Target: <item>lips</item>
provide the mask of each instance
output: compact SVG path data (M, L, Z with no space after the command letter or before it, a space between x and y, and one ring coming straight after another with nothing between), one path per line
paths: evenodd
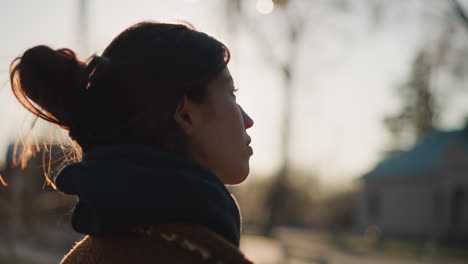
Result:
M253 155L253 151L252 147L248 146L248 151L250 155Z
M249 137L247 141L247 149L251 157L252 154L253 156L253 149L250 145L251 142L251 138Z

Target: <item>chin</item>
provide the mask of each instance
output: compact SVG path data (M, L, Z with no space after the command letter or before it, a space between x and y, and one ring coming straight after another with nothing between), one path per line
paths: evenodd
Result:
M223 183L227 185L235 185L239 184L243 182L247 179L250 170L248 166L247 168L243 170L238 172L234 175L229 175L229 176L222 179Z

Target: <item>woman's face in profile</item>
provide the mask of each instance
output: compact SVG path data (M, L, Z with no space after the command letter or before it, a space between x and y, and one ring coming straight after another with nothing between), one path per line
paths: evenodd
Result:
M206 100L201 104L190 103L186 99L184 103L186 111L191 112L190 117L191 125L185 129L189 137L189 148L191 156L195 161L213 170L218 177L226 184L237 184L243 182L249 174L249 160L253 152L249 144L251 140L246 130L253 126L253 121L236 102L235 87L229 70L227 68L208 84Z

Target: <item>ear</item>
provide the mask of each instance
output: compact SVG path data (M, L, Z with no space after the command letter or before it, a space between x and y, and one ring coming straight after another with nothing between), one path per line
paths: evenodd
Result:
M187 134L191 134L193 130L193 109L192 104L186 96L184 96L177 107L173 116L175 120L178 124L184 131Z

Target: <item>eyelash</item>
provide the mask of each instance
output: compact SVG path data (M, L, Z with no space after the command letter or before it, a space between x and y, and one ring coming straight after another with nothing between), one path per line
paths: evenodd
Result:
M240 89L235 88L232 90L232 93L235 97L235 93Z

